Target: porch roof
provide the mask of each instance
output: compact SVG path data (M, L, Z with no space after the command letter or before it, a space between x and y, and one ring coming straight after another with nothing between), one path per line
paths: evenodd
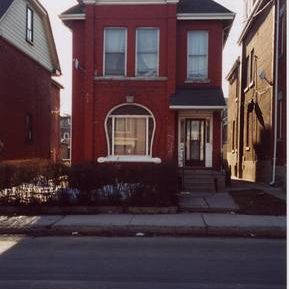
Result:
M173 109L225 109L226 104L222 89L219 87L215 88L191 88L177 89L175 95L171 96L170 103L170 108Z

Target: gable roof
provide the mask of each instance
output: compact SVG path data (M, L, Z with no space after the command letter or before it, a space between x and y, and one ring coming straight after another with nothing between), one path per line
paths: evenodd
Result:
M14 0L1 0L0 3L0 20L2 17L6 12Z
M61 72L59 60L58 56L54 39L52 30L48 13L44 7L38 0L25 0L30 3L38 13L38 14L42 20L46 35L50 54L51 60L52 60L53 68L52 74L57 75L61 74ZM0 21L1 21L4 15L8 10L11 6L11 10L13 7L10 5L16 0L0 0Z
M226 8L219 4L211 0L180 0L180 1L177 6L177 9L178 13L228 13L232 14L232 12Z

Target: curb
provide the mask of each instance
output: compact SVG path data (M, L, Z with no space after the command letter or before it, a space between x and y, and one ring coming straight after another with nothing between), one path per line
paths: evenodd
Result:
M286 238L286 228L276 227L248 227L244 228L230 227L223 228L217 227L194 227L172 226L115 226L111 225L109 226L56 226L14 227L0 228L0 234L4 235L22 234L30 236L100 236L107 237L134 236L142 237L159 236L186 237L235 237L258 238L277 238L281 239Z

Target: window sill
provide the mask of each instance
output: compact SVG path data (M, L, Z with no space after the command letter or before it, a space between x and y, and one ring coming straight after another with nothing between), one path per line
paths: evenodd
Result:
M26 38L26 42L32 46L34 45L34 42Z
M248 92L253 86L254 88L255 82L253 81L251 81L249 85L244 89L244 93Z
M169 79L166 77L136 77L118 76L97 76L93 79L96 80L107 80L124 81L165 81Z
M154 163L159 164L162 162L160 158L153 158L149 156L108 156L106 157L99 157L97 160L98 163L117 162L128 162L135 163L139 162L146 163Z
M185 83L209 83L212 81L209 79L189 79L185 80Z

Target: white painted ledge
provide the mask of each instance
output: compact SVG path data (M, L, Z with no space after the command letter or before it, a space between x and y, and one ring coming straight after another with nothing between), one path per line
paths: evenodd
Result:
M159 164L162 162L160 158L155 158L148 156L109 156L105 157L99 157L97 160L98 163L117 162L125 162L138 163L136 162L151 163Z

